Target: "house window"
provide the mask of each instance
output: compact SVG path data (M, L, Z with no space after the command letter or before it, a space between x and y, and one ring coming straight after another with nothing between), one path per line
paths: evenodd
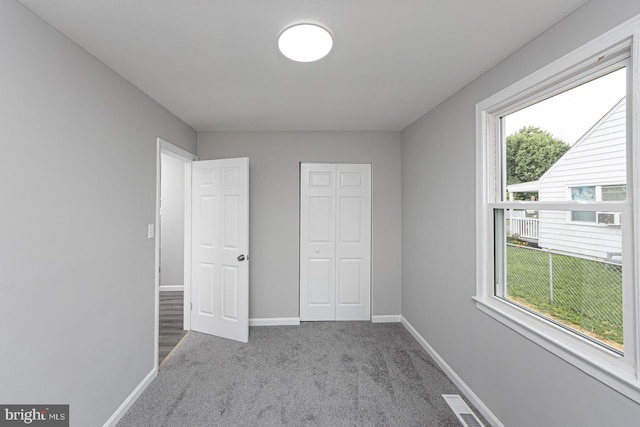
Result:
M640 168L639 157L632 147L640 147L638 116L631 115L631 111L640 111L640 75L630 72L640 64L637 57L639 36L633 34L640 26L640 18L634 23L628 23L618 29L619 43L610 44L613 36L596 40L482 102L477 105L477 278L476 305L480 310L640 404L640 288L636 270L640 244L637 230L640 222L634 212L640 212L633 171ZM506 185L535 189L537 197L519 201L509 197ZM538 212L537 218L522 217L514 214L521 210Z
M571 187L571 200L576 201L596 201L595 193L596 187L594 186L582 186L578 187ZM596 222L596 213L592 211L571 211L571 221L592 222Z
M619 185L585 186L570 187L570 197L572 201L586 202L593 201L601 201L605 202L626 200L626 184ZM571 222L577 222L590 223L602 225L620 225L620 214L608 212L578 211L571 211L570 218ZM624 156L620 155L620 162L624 161Z
M626 185L614 185L602 186L601 195L602 193L602 201L624 201L626 198Z

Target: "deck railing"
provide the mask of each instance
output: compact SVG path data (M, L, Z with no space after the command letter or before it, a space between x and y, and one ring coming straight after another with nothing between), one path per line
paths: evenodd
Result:
M510 231L512 236L516 234L523 238L539 240L539 220L536 218L521 218L511 217L510 220Z

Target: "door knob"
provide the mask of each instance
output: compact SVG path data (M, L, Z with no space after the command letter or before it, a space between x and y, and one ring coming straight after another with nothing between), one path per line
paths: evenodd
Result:
M244 254L240 254L239 256L238 254L237 260L240 261L240 262L245 260L246 258Z

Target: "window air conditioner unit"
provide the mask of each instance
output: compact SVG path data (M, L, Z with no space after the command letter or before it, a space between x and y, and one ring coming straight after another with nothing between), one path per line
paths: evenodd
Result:
M621 225L621 212L597 212L597 223L605 225L614 225L618 226Z

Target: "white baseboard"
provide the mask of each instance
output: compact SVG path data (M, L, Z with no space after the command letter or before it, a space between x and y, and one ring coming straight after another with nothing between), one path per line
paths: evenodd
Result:
M135 402L142 393L148 386L156 377L158 373L157 368L154 368L140 383L133 391L125 400L109 419L105 423L102 427L115 427L128 410Z
M249 318L249 326L281 326L285 325L289 326L294 325L300 325L300 318L296 317L290 318Z
M184 286L180 285L163 285L159 286L159 292L166 291L184 291Z
M449 378L462 392L493 427L505 427L500 421L491 411L455 372L444 360L403 316L401 316L401 322L404 326L425 350L436 362Z
M394 323L401 322L401 315L374 315L372 316L371 317L371 322L374 323Z

